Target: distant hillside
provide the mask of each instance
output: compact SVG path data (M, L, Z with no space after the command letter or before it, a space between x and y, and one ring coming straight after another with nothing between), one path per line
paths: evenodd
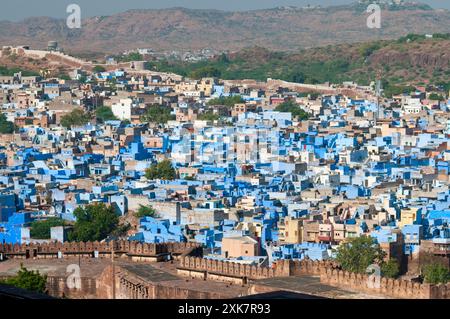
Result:
M395 40L374 41L356 44L331 46L301 50L295 53L281 52L275 52L259 47L245 49L233 54L219 56L209 61L190 63L175 61L149 62L149 68L164 72L169 71L189 77L215 76L227 79L250 79L265 80L269 77L293 82L306 83L321 83L325 82L340 83L344 81L356 81L361 84L368 84L376 79L378 73L385 79L385 87L417 85L450 83L450 34L436 34L432 40L422 35L411 35Z
M370 40L393 39L411 33L450 33L450 12L446 10L434 10L425 5L383 6L382 29L367 29L366 20L368 15L365 11L367 4L359 4L321 8L298 8L288 7L240 12L231 12L215 10L197 10L178 8L159 10L134 10L106 17L89 18L84 20L81 29L71 30L66 27L65 20L42 17L30 18L20 22L0 21L0 45L22 45L27 44L40 49L50 40L56 40L68 51L75 52L86 51L116 53L130 48L149 47L158 51L175 49L188 50L205 48L234 51L253 46L259 46L278 51L285 51L336 44L361 42Z

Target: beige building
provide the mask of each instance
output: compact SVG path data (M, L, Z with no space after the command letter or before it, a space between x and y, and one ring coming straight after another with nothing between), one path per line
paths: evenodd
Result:
M259 255L259 245L258 241L254 239L249 236L245 236L241 237L235 237L223 238L222 243L222 256L226 258L234 258L244 256L250 257Z
M398 225L401 229L402 228L406 225L414 224L418 219L418 214L420 214L419 208L416 208L412 207L410 208L402 209L400 215L400 222L399 220Z
M256 104L252 104L238 103L240 104L235 104L232 110L232 114L231 112L232 117L236 117L242 114L249 112L256 112L257 108L257 106Z
M319 242L319 223L317 222L307 222L309 223L305 223L303 229L303 241L310 242Z
M303 221L300 219L295 219L289 216L279 221L278 225L279 231L279 239L280 243L293 244L302 243L303 234L302 225Z

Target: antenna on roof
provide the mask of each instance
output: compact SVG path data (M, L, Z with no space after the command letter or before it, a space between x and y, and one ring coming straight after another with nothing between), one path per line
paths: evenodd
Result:
M378 69L376 77L376 81L375 92L377 100L376 111L374 115L375 125L376 127L379 116L380 106L380 101L382 90L382 71Z

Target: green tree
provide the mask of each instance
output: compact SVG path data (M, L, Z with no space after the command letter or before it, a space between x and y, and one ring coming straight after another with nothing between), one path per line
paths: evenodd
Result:
M438 263L432 263L424 266L422 271L424 276L425 282L432 284L445 284L449 282L450 280L450 273L448 267Z
M219 120L220 116L210 111L203 113L198 116L198 120L212 121L216 121Z
M120 224L119 224L117 228L113 231L112 231L110 235L112 236L119 237L123 237L127 236L128 233L131 228L131 224L127 222L128 223Z
M90 120L90 115L80 108L77 108L72 111L66 115L64 115L61 119L61 125L64 127L69 128L72 126L80 126L85 124L89 122Z
M46 220L40 221L35 221L31 224L31 228L30 233L31 237L35 239L49 239L51 235L51 230L49 230L53 227L62 226L66 225L65 221L59 218L53 217Z
M417 89L416 88L412 86L392 85L387 81L383 81L384 95L389 98L390 98L395 95L399 95L405 93L409 93L413 92Z
M175 120L175 116L171 114L172 109L161 105L154 105L150 106L145 115L142 116L141 120L148 122L163 124L164 124L171 120Z
M16 276L12 277L0 282L0 283L13 286L27 290L39 293L44 293L46 290L47 275L42 275L37 271L28 271L21 263L21 267Z
M288 81L298 83L304 83L306 78L304 73L301 71L293 71L287 78Z
M360 236L362 237L352 238L350 241L340 245L336 251L336 261L340 263L341 267L346 271L358 273L365 273L368 266L374 264L381 265L386 254L375 241L372 237Z
M92 241L100 241L106 238L115 231L119 223L119 219L112 206L107 206L103 203L98 203L94 204L91 204L84 207L79 207L75 209L74 214L76 220L73 231L68 235L71 241L85 242Z
M446 99L441 95L436 93L432 93L429 95L429 99L432 100L443 101Z
M68 75L63 73L61 74L60 74L57 76L58 78L66 81L70 81L71 79L72 78Z
M294 118L296 118L299 120L306 120L309 118L309 114L305 111L297 104L293 101L292 100L288 100L288 101L282 103L278 105L275 109L276 111L283 112L290 112Z
M87 77L84 75L82 75L80 76L78 81L81 83L83 83L83 84L87 82Z
M34 71L25 70L18 68L9 68L5 66L0 66L0 75L5 76L12 76L17 73L22 73L22 76L39 76L39 73Z
M136 52L131 52L131 53L117 57L116 58L117 61L120 62L128 62L137 61L141 61L145 58L140 53Z
M199 79L207 77L220 77L221 75L221 71L215 67L211 66L206 66L201 68L200 68L193 71L189 74L189 77L196 79Z
M174 169L170 160L166 159L156 164L150 165L152 166L148 168L145 173L146 178L150 180L158 179L167 180L174 180L176 177L176 170Z
M154 217L156 216L156 212L154 208L151 206L146 206L140 205L139 209L138 210L135 214L135 215L137 218L150 217Z
M233 107L236 104L242 103L244 102L243 98L239 95L236 95L232 96L216 98L212 99L208 101L207 105L211 106L218 105L224 105L229 107Z
M107 71L106 70L103 66L97 65L93 68L93 72L95 73L99 73Z
M382 47L382 44L378 42L372 42L370 43L362 44L359 48L359 52L362 57L365 58L369 57L371 55Z
M392 278L396 278L398 277L400 272L400 268L398 262L394 259L390 259L389 261L385 262L382 263L381 268L381 275L384 277Z
M7 121L7 119L5 115L4 114L0 114L0 133L3 134L11 134L14 132L15 128L15 126L13 122Z
M113 113L110 107L106 106L101 106L96 109L96 116L97 118L100 123L103 123L110 120L117 120L116 116Z

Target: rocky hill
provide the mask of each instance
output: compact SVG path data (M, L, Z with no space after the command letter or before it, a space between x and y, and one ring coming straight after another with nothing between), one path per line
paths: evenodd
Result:
M231 12L215 10L198 10L179 8L156 10L133 10L110 16L88 18L83 20L81 29L70 30L66 27L65 20L45 17L30 18L20 22L0 21L0 45L29 45L40 49L50 40L57 40L67 51L76 52L86 51L116 53L127 49L141 47L152 48L158 51L178 49L187 50L207 48L233 51L252 46L261 46L272 50L285 51L335 44L360 42L369 40L392 39L411 33L450 33L450 10L434 10L424 5L383 6L382 15L382 29L368 29L366 23L367 17L366 4L359 3L351 5L320 8L304 8L286 7L262 10Z
M154 70L165 72L173 72L186 76L197 78L205 76L218 76L225 79L249 79L264 80L268 78L281 79L286 81L312 84L325 82L338 83L345 81L356 81L361 84L369 84L378 77L382 77L386 81L385 85L405 86L450 83L450 34L435 34L432 39L422 35L410 35L394 40L373 41L350 44L345 44L300 50L296 52L287 52L273 51L260 47L247 48L231 54L218 56L211 60L194 63L175 61L152 62L148 65Z

